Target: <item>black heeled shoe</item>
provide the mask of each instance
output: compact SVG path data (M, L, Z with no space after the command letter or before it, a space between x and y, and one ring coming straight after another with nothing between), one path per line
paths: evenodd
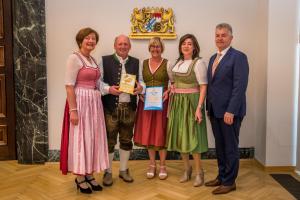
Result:
M102 191L103 190L102 186L98 184L96 185L92 184L92 181L96 179L95 178L89 179L85 176L85 179L87 183L89 183L92 189L92 190L97 191Z
M77 186L77 190L80 189L80 192L83 193L87 194L91 194L92 192L91 188L87 187L89 188L84 188L80 187L80 183L81 184L86 182L86 180L84 180L80 182L78 182L77 178L75 178L75 182Z

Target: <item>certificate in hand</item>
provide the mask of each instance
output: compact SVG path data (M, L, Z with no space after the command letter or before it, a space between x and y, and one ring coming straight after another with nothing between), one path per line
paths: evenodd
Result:
M125 93L133 94L134 93L134 89L136 78L136 76L131 74L122 74L121 78L120 83L119 91L121 91Z
M163 108L163 98L162 100L163 94L163 87L161 86L156 86L154 87L147 87L146 90L145 98L144 103L144 110L162 110Z

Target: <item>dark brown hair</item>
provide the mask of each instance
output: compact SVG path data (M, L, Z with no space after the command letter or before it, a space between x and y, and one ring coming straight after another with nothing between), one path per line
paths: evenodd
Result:
M192 59L196 59L194 58L199 57L200 49L199 43L198 42L196 38L193 34L186 34L180 38L179 45L178 50L179 48L179 58L176 60L180 61L178 60L182 60L184 59L183 54L181 51L181 47L183 42L187 39L191 39L193 43L194 48L193 52Z
M92 33L94 33L96 36L96 43L98 43L99 37L98 33L93 29L88 27L86 28L84 28L80 29L76 35L76 41L79 48L81 48L81 45L85 37Z

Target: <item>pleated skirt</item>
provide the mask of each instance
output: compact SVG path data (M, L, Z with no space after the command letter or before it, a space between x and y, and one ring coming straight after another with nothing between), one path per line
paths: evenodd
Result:
M202 153L207 151L208 149L207 133L205 112L202 108L202 121L199 125L195 119L195 114L198 103L199 97L199 93L181 94L175 93L170 104L170 110L168 118L167 131L167 140L166 144L167 150L172 151L177 151L183 153Z
M168 101L166 100L163 104L163 110L144 110L144 102L140 101L139 100L137 111L135 127L134 132L134 141L135 145L140 146L142 146L148 148L153 148L158 150L164 148L165 148L166 140L167 115L167 111Z
M71 122L70 125L69 139L68 156L68 171L78 175L82 175L91 174L95 172L100 172L109 167L107 140L106 131L103 108L100 91L86 88L77 87L75 90L79 120L78 125L74 126Z

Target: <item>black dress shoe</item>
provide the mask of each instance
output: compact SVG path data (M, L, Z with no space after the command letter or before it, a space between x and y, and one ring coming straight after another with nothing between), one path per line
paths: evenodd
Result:
M77 191L79 188L81 193L90 194L92 193L92 191L89 187L87 188L83 188L79 185L86 182L86 180L84 180L80 182L78 182L77 178L75 178L75 182L77 186Z
M95 178L89 179L85 176L85 179L88 184L89 182L90 187L91 185L92 190L97 191L102 191L103 187L102 189L101 185L97 184L98 185L95 185L91 182L96 179Z

